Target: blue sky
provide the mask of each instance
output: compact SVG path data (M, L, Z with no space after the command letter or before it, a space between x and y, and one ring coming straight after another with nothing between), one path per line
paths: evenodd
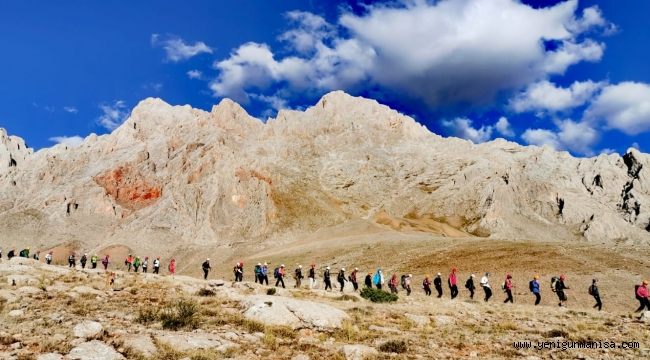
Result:
M422 0L370 1L292 1L288 0L206 1L60 1L2 0L0 8L0 125L38 150L60 141L72 144L91 133L107 133L120 124L139 101L153 95L173 104L187 104L207 110L225 96L240 102L252 115L265 119L281 108L305 108L331 90L343 89L352 94L372 97L413 117L438 134L459 136L479 143L501 137L524 144L547 145L584 157L606 152L623 152L631 146L647 151L650 128L650 26L650 2L629 0L613 1Z

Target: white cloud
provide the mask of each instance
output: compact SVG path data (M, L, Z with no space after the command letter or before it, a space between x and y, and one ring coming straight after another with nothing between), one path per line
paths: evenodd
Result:
M546 129L527 129L521 136L524 141L530 145L547 146L557 150L570 150L576 153L588 155L593 155L592 146L598 141L599 137L598 131L585 122L576 122L569 119L557 122L557 131Z
M199 70L193 69L195 70L189 70L187 73L188 78L191 79L202 79L203 75L203 73Z
M604 121L607 127L611 129L617 129L628 135L636 135L650 130L650 84L634 82L623 82L618 84L606 86L585 112L585 118L587 121L594 122Z
M489 103L499 92L517 89L556 73L562 73L570 66L582 61L597 61L602 56L604 45L580 35L594 27L602 26L592 10L585 12L582 17L576 17L577 0L570 0L544 9L535 9L515 0L469 0L459 1L443 0L438 2L404 1L399 5L370 5L362 16L344 12L338 20L338 27L329 24L319 16L303 12L293 12L288 15L296 26L280 36L297 55L276 58L274 51L267 44L247 43L234 50L229 57L214 64L220 73L209 86L217 97L227 96L246 101L248 92L259 93L278 86L299 93L309 90L353 89L360 87L378 87L432 105ZM544 41L554 41L560 45L555 49L546 50Z
M499 119L494 126L499 134L505 137L511 137L515 136L515 133L510 124L507 118L502 116Z
M612 154L616 154L618 153L617 150L610 148L603 148L605 149L601 149L600 154L608 154L606 155Z
M155 47L162 47L165 51L167 60L173 62L183 61L203 53L213 53L213 50L204 43L205 42L198 41L193 44L189 44L179 37L174 35L168 35L152 34L151 39L151 44Z
M452 136L460 137L461 138L472 141L474 143L481 143L490 140L493 130L493 126L482 126L479 128L474 128L473 126L472 120L465 118L455 118L457 119L443 121L442 125L450 130Z
M142 86L143 89L146 90L156 92L156 93L161 91L163 89L164 85L161 83L157 83L153 82L155 83L147 83Z
M76 107L70 106L66 106L63 108L65 112L76 114L78 113L78 109Z
M510 107L516 112L539 111L546 112L556 112L571 109L582 105L589 101L593 96L604 84L600 82L596 83L590 80L582 82L575 81L569 88L558 87L554 84L546 80L529 85L526 89L514 97L510 102Z
M49 138L49 140L58 144L62 144L66 146L73 147L75 147L79 145L83 142L83 138L79 136L55 136L57 137L53 137Z
M117 100L112 104L104 104L98 105L102 113L98 119L99 124L111 131L115 129L121 125L125 121L129 114L125 102L121 100Z

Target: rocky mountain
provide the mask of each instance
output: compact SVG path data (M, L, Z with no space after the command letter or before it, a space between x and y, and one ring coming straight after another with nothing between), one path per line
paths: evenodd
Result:
M0 238L4 244L35 243L45 246L72 244L96 249L111 245L124 245L141 250L188 246L231 246L291 239L355 220L399 231L418 231L447 236L474 236L516 239L648 243L650 239L650 157L631 148L623 157L615 154L582 159L546 148L521 146L501 139L476 145L462 139L438 137L412 119L372 100L350 96L342 92L332 92L304 112L284 110L265 123L248 115L238 104L225 99L208 112L185 106L172 106L159 99L147 99L138 104L127 121L110 135L89 135L79 147L59 145L34 152L26 147L23 140L0 131Z

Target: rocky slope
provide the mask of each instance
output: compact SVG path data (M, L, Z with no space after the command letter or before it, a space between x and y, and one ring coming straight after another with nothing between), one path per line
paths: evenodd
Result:
M11 247L29 243L43 247L67 244L93 250L120 244L143 251L192 247L226 247L295 238L332 226L359 220L400 231L418 231L447 236L473 236L543 240L586 240L604 242L649 243L650 237L650 156L631 149L625 156L603 155L592 158L578 158L546 148L526 147L502 140L476 145L464 140L439 137L409 118L371 100L353 97L341 92L332 92L306 111L283 111L265 123L250 116L237 104L226 99L208 112L185 106L171 106L158 99L146 99L134 108L129 119L111 134L102 136L90 135L79 147L56 146L33 153L21 139L0 133L0 240Z

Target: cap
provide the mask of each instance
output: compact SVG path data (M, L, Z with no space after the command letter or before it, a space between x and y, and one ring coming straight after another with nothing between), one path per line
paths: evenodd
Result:
M534 279L537 280L539 279L539 275L535 274L537 275L534 275Z
M285 265L283 264L281 264L280 267L285 267Z
M257 266L261 266L262 264L258 262L257 265Z
M328 266L325 268L328 270L330 270L330 267Z
M412 274L408 274L408 277L412 277Z
M356 267L353 269L356 271L358 271L358 268Z
M297 266L300 268L302 268L302 265Z
M441 273L439 272L438 271L437 276L441 276Z
M644 280L643 283L644 285L648 285L648 280Z
M345 268L342 267L341 270L344 271L345 271Z
M269 264L266 262L263 264L266 266Z
M206 261L210 261L210 259L208 258L206 258Z
M471 274L470 277L474 278L475 276L475 274Z

